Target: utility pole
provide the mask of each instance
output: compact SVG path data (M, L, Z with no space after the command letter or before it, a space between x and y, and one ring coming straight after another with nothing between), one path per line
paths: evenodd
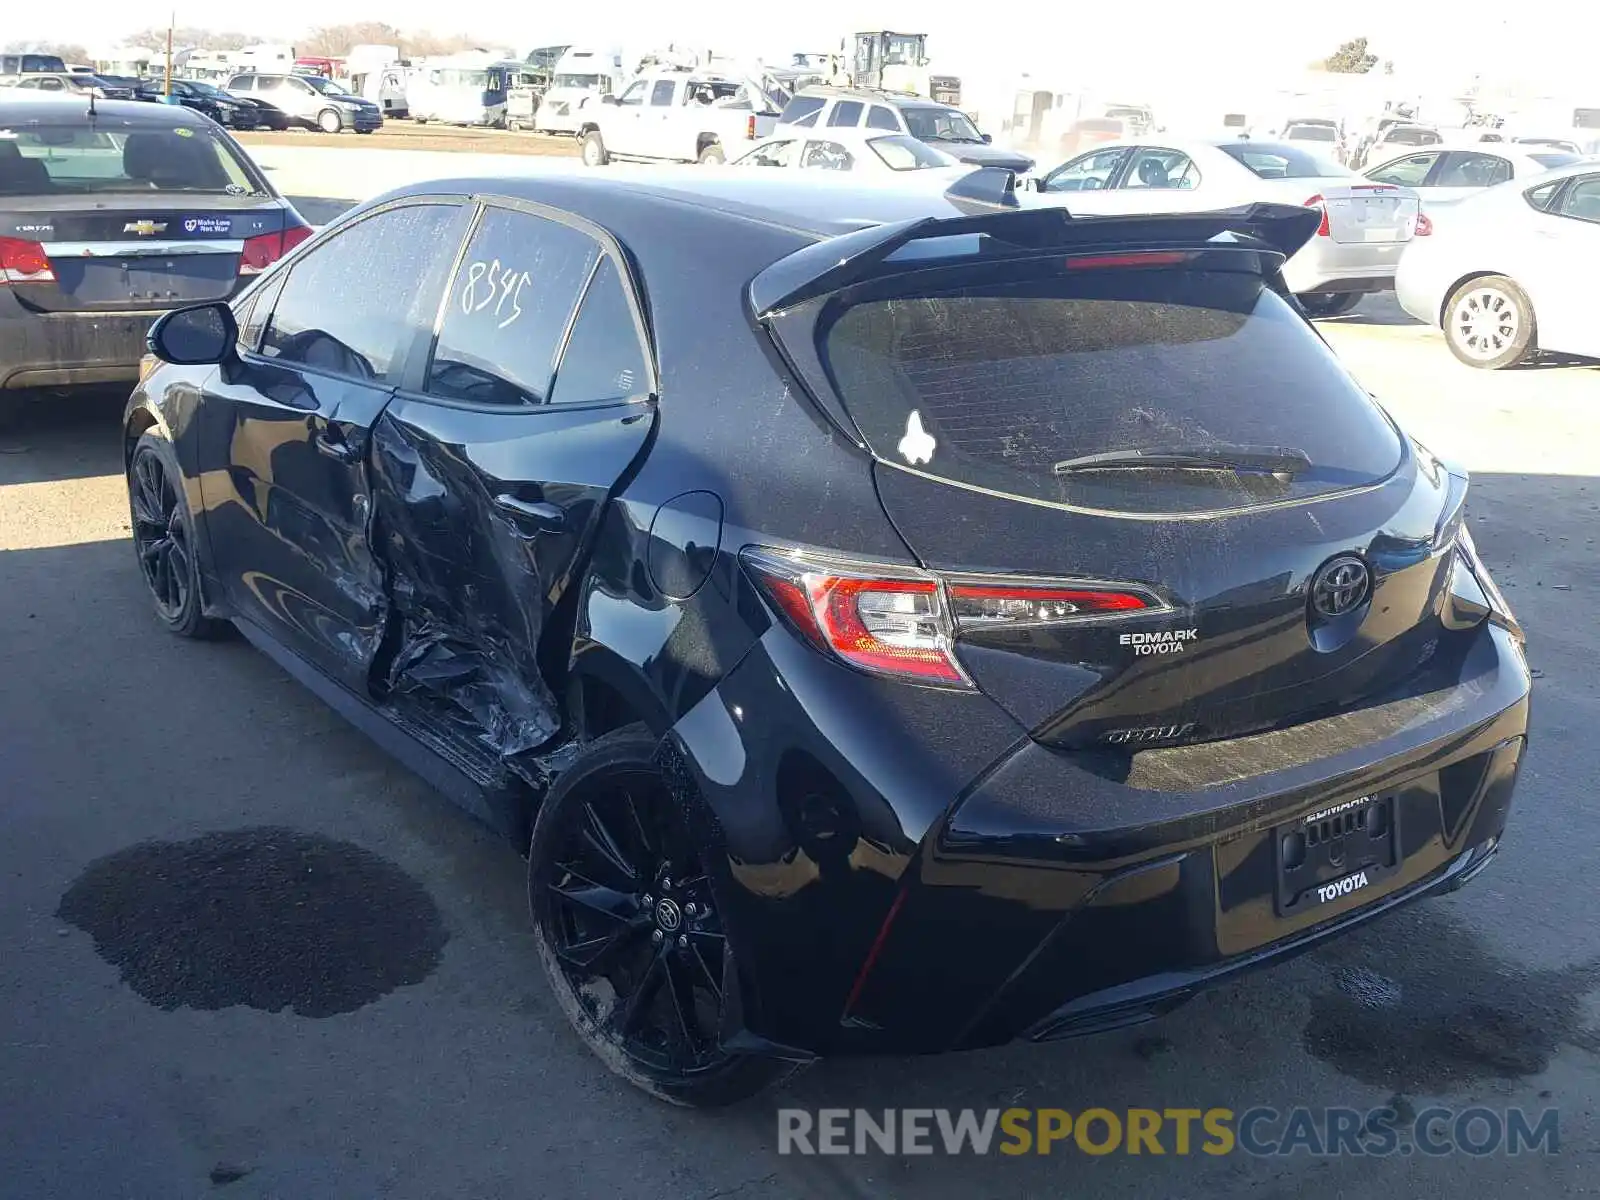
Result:
M169 26L166 41L165 72L164 94L170 103L172 91L173 51L173 43L175 20L175 10L169 13Z

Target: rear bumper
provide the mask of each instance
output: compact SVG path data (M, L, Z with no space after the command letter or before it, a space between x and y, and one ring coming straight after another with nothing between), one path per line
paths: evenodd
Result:
M1286 264L1283 272L1287 285L1297 294L1320 292L1372 292L1392 290L1397 267L1409 242L1379 243L1338 243L1327 237L1315 237Z
M1464 884L1498 848L1527 731L1529 676L1520 648L1500 629L1485 625L1467 635L1409 685L1353 713L1227 743L1141 752L1111 771L1020 737L969 776L954 747L996 745L1007 729L974 707L929 726L827 677L832 665L773 653L772 634L673 733L691 772L729 840L730 871L722 899L742 979L745 1044L822 1053L921 1053L1086 1033L1156 1016L1222 978L1289 957L1420 896ZM1299 897L1354 874L1371 848L1351 840L1348 867L1310 875L1279 873L1283 833L1334 805L1373 798L1394 813L1388 861L1371 864L1370 880L1315 903L1282 900L1285 878ZM748 739L737 715L761 711Z
M136 380L148 329L161 311L86 314L74 313L35 314L22 310L14 298L0 290L0 389L51 387Z

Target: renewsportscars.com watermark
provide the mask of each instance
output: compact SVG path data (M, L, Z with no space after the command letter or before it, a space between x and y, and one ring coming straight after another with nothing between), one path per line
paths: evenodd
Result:
M1062 1153L1152 1155L1353 1156L1408 1156L1557 1154L1560 1148L1559 1110L1492 1109L1479 1106L1466 1108L1428 1107L1413 1114L1390 1107L1252 1108L1239 1112L1227 1108L1104 1109L1014 1108L1002 1109L778 1109L779 1154L1018 1155Z

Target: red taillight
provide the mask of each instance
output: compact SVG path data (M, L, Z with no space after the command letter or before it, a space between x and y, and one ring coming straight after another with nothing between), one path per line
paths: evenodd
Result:
M294 225L282 231L259 235L245 240L240 256L239 275L258 274L286 255L312 235L312 229L302 225Z
M1315 236L1330 236L1330 225L1329 216L1323 196L1317 193L1303 203L1304 207L1321 209L1321 220Z
M1138 251L1118 254L1068 257L1064 265L1070 269L1088 269L1134 267L1152 267L1176 265L1190 261L1196 257L1195 252L1181 251Z
M1415 237L1431 236L1433 232L1433 224L1430 218L1424 213L1419 212L1416 218L1414 233Z
M757 582L788 623L812 645L861 670L878 675L941 686L969 688L973 685L953 652L958 633L1048 624L1161 609L1164 605L1155 595L1133 588L1050 581L959 578L947 580L912 568L876 569L751 548L741 556Z
M753 141L757 135L757 123L755 115L752 114L747 117L746 138Z
M55 279L47 254L40 243L23 239L0 237L0 281L12 284L33 283L54 283Z

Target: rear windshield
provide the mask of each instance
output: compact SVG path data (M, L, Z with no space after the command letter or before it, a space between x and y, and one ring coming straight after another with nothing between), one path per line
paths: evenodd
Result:
M1541 152L1528 155L1531 159L1547 170L1553 170L1580 161L1579 156L1570 153L1560 152Z
M952 159L915 138L902 135L889 135L868 140L868 145L882 162L892 170L901 171L943 167L952 165Z
M186 193L248 195L258 190L247 169L218 132L186 125L168 129L91 129L84 125L29 125L24 128L0 129L0 195L57 195L99 193Z
M1256 274L1162 269L1085 271L1068 278L1049 268L1049 275L940 290L892 294L854 304L819 323L819 350L841 398L880 458L951 480L1021 497L1087 508L1145 512L1194 512L1311 495L1384 479L1400 462L1400 441L1389 422L1302 318ZM1245 471L1059 471L1056 465L1081 456L1140 450L1190 451L1220 447L1285 447L1310 459L1289 481Z
M1384 140L1390 144L1417 146L1440 144L1443 137L1435 131L1427 129L1402 127L1389 130L1384 136Z
M1290 127L1286 132L1286 136L1301 140L1327 142L1337 142L1337 132L1335 128L1321 125L1296 125Z
M1340 177L1354 174L1346 168L1330 158L1309 149L1281 143L1244 141L1222 145L1218 148L1246 167L1259 177L1266 179L1290 179Z

